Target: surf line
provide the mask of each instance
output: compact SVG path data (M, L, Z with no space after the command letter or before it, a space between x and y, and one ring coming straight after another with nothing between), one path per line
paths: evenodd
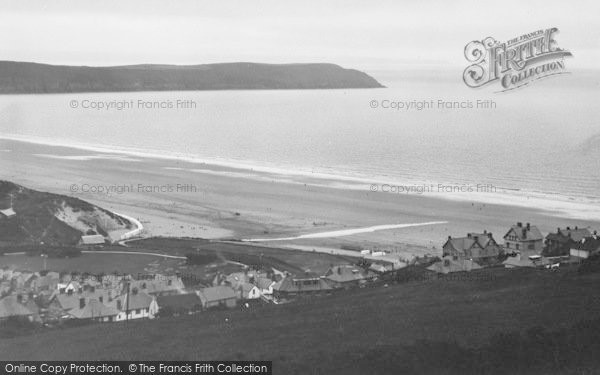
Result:
M351 229L306 234L293 237L273 238L243 239L240 241L245 242L258 242L279 241L283 241L300 239L321 238L340 237L363 233L367 233L385 230L404 228L422 226L442 224L449 223L446 221L433 221L431 222L399 224L378 225L374 226Z

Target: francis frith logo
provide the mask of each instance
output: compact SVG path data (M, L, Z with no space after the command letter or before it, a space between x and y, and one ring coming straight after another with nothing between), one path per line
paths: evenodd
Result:
M464 51L465 58L471 63L464 71L463 78L466 85L473 88L477 88L497 81L501 87L500 91L506 91L521 87L539 79L555 75L567 73L564 59L573 55L569 51L559 47L555 39L559 31L556 27L543 30L538 30L509 40L501 43L490 36L480 41L476 40L467 44Z

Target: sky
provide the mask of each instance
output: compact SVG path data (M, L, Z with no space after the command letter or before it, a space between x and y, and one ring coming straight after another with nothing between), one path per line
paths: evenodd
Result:
M390 70L406 67L420 67L467 66L463 51L468 42L491 36L503 41L540 29L559 27L558 45L573 52L574 57L569 63L569 68L596 68L600 59L600 0L585 0L573 2L552 0L458 1L440 0L408 1L304 0L300 1L272 0L215 0L211 1L193 0L121 0L117 1L77 0L0 0L0 60L28 61L55 64L102 66L146 63L191 64L243 61L277 63L310 62L331 62L350 68L366 70Z

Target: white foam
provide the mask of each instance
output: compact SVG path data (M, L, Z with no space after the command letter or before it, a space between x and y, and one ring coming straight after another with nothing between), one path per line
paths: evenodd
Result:
M218 175L236 178L246 178L287 183L305 183L314 186L369 192L370 185L374 184L405 185L437 185L438 181L412 181L408 179L393 182L393 178L377 176L373 177L340 175L299 169L256 165L249 161L244 162L214 158L213 159L201 158L191 155L153 150L144 150L132 148L110 147L83 143L75 144L59 140L11 134L0 134L1 139L58 147L64 147L101 153L126 155L141 158L147 158L165 160L173 160L233 169L238 171L216 171L208 169L188 169L177 167L163 167L164 169L183 170L199 173ZM596 221L600 219L600 198L573 197L553 193L535 192L504 188L499 188L499 192L489 193L426 193L421 195L442 199L507 205L542 210L554 215L576 219L591 220ZM56 156L62 158L83 158L83 156ZM378 192L374 194L393 194Z
M301 235L293 237L274 238L244 239L241 241L248 242L259 242L282 241L301 239L322 238L329 238L347 236L364 233L370 233L383 230L398 229L403 228L432 225L444 224L448 221L436 221L432 222L417 223L401 224L378 225L374 226L350 229L314 233Z

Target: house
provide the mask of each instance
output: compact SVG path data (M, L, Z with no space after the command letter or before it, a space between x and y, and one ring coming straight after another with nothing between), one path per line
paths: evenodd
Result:
M176 275L169 275L154 274L150 275L138 275L138 279L129 281L130 288L136 288L141 291L150 295L156 296L160 295L179 294L185 289L184 283L180 277Z
M32 284L32 289L37 293L56 290L58 287L59 280L60 280L58 272L48 272L48 273L35 279Z
M491 232L484 231L483 233L468 233L466 237L453 238L451 235L443 246L443 258L449 258L454 261L459 261L472 259L476 262L486 261L496 259L499 255L504 253L504 250L495 241Z
M577 226L573 228L569 227L565 229L558 228L556 233L551 233L546 236L544 249L543 250L543 255L548 256L553 256L570 255L570 249L573 247L584 238L592 236L592 234L588 228L578 228Z
M11 317L17 317L26 318L32 322L37 311L33 311L24 303L22 295L11 295L0 299L0 321L7 319Z
M10 219L16 216L16 215L15 211L11 208L7 208L7 209L0 210L0 219L4 218L6 219Z
M80 245L85 245L89 246L98 245L103 245L105 242L104 236L97 234L95 235L85 235L81 236L80 243Z
M245 300L252 299L256 299L260 298L261 292L260 294L260 289L256 286L252 284L248 283L241 283L243 284L239 284L237 291L240 298Z
M57 290L62 294L67 294L76 292L80 292L84 289L83 288L79 282L75 280L68 280L70 281L61 282L57 283Z
M527 255L520 252L515 252L513 256L508 256L506 260L502 264L507 268L520 268L527 267L531 268L542 267L545 265L549 264L547 260L539 255Z
M101 322L113 322L118 320L117 318L120 312L115 308L111 306L108 306L95 299L86 300L84 297L80 297L78 306L69 310L68 314L72 316L73 318Z
M182 294L158 296L156 299L160 316L166 316L190 314L198 312L202 310L202 302L196 293L189 293L187 294Z
M503 238L505 242L504 246L507 252L511 252L520 251L521 253L534 254L540 254L543 249L543 236L540 231L536 226L531 226L529 222L524 226L520 221L517 224L512 226L504 236Z
M210 308L222 306L227 307L235 307L237 302L237 296L234 290L230 287L221 285L212 287L204 288L197 292L200 299L201 299L203 308Z
M115 298L109 305L119 311L118 315L116 317L116 321L139 319L145 319L143 318L153 319L160 309L157 303L156 298L142 291L140 291L136 288L132 288L130 291Z
M577 258L583 259L587 259L591 255L598 253L600 253L600 238L595 230L593 235L589 237L585 237L578 242L571 245L570 256Z
M225 277L224 284L229 286L234 289L237 290L240 285L250 283L251 279L251 278L247 273L241 272L234 272L236 273L232 273Z
M261 295L272 295L273 293L273 287L276 283L276 282L269 278L265 277L260 277L255 280L255 285L259 288Z
M463 259L465 258L454 259L451 257L444 257L441 261L431 264L427 269L434 272L444 274L452 273L457 272L469 272L474 270L483 268L471 259Z
M273 286L273 295L277 298L282 298L291 297L299 295L317 294L330 292L334 289L324 278L308 274L303 276L293 276L289 275Z
M365 272L359 267L351 265L337 265L339 266L334 266L329 269L324 276L333 287L338 288L347 288L354 287L366 283L367 276Z
M113 299L113 295L111 290L99 289L93 290L83 290L75 292L71 289L68 293L63 293L55 291L54 294L49 297L49 308L53 313L55 315L65 317L72 309L80 308L80 309L92 300L96 300L102 303L110 303Z
M394 270L394 264L392 263L373 263L369 265L369 270L374 272L378 274L384 274L382 273L390 272Z

